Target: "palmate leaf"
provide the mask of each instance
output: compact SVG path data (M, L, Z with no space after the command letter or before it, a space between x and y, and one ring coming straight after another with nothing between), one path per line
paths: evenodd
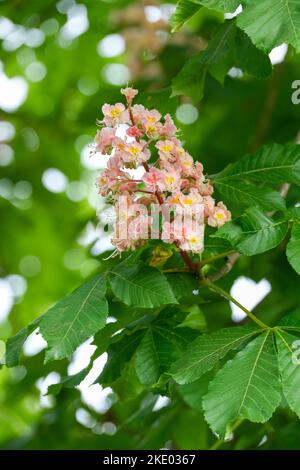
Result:
M208 335L202 335L193 341L179 360L172 365L171 373L175 381L180 384L185 384L193 382L200 378L204 373L208 371L223 357L232 349L239 347L243 343L258 334L259 330L248 327L233 327L220 330Z
M300 149L299 145L293 144L287 144L283 145L277 144L272 144L263 147L255 153L250 155L246 155L235 163L231 164L220 173L211 178L218 184L229 180L257 182L273 184L278 184L286 182L300 184Z
M226 224L216 232L215 237L224 238L229 241L243 254L247 256L252 256L269 250L276 247L284 238L286 236L288 229L288 222L286 218L275 220L267 216L254 207L245 212L235 223L233 222Z
M300 275L300 221L294 221L292 228L291 235L291 237L287 245L286 253L287 257L288 260L290 264L299 275Z
M298 416L300 419L300 396L299 392L300 384L300 341L299 337L281 330L276 329L276 342L278 353L279 368L280 372L283 391L285 397L290 407Z
M140 262L132 266L128 266L125 264L121 264L110 271L110 284L115 295L123 302L127 305L143 308L152 308L162 306L160 305L174 304L178 303L169 284L168 283L166 277L156 269L155 269Z
M105 326L108 310L108 305L105 298L106 288L106 279L105 274L95 277L56 304L45 313L40 323L40 332L48 344L45 361L55 360L69 357L72 353L80 344Z
M213 431L224 438L229 426L239 419L248 419L254 422L265 422L271 417L281 400L281 390L276 353L272 332L268 330L252 341L220 370L210 384L208 393L203 400L203 406L206 419Z

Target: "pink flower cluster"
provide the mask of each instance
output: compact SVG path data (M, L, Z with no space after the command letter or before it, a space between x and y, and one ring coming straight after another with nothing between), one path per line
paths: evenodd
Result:
M153 237L152 216L150 210L154 205L159 205L162 211L162 219L159 227L154 231L157 238L169 243L173 243L181 250L199 253L203 250L204 229L206 223L212 227L219 227L231 219L231 215L222 201L216 204L213 196L213 187L203 174L203 165L199 162L194 162L192 157L183 147L177 136L178 130L169 114L164 117L155 109L150 110L141 105L132 103L138 91L132 88L127 88L120 90L126 99L126 107L122 102L114 105L105 104L102 108L104 117L95 139L95 151L110 156L107 166L97 181L99 191L102 196L112 195L117 213L116 229L113 242L119 251L136 248L145 242L147 238ZM184 222L179 224L177 215L185 211L193 215L185 218ZM134 170L143 168L143 175L138 178L133 177ZM199 207L202 217L195 217L194 212L187 209ZM120 199L126 197L126 210ZM124 232L123 228L124 222L130 228ZM141 211L141 205L147 209ZM122 232L122 237L118 236Z

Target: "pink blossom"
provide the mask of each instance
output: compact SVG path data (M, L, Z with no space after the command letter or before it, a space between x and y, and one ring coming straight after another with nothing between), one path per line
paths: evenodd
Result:
M139 127L133 126L131 127L130 127L126 130L126 134L130 137L132 137L136 138L142 136L142 132L137 128Z
M131 104L133 100L134 97L138 94L138 90L135 89L130 87L125 87L127 88L121 89L121 94L123 94L124 95L126 99L128 104Z
M227 222L231 220L231 213L228 211L226 206L221 202L219 202L208 219L208 225L212 226L213 227L220 227L226 223Z
M174 167L170 166L169 167L161 171L161 178L158 183L158 186L161 191L165 191L172 192L176 190L180 187L180 174L176 171Z
M161 130L161 136L166 136L164 137L170 138L174 136L178 130L174 124L173 120L170 115L171 114L167 114L165 117L165 122Z
M116 129L108 127L105 127L97 131L96 138L95 137L96 143L96 151L105 154L110 154L112 151L113 147L113 143L115 139Z
M151 189L150 190L158 188L157 187L158 183L162 178L162 176L161 171L154 167L151 167L150 170L143 175L143 181L146 185L147 189Z
M107 126L115 126L119 124L126 123L128 123L129 119L129 114L128 110L126 110L124 105L122 103L118 103L114 105L104 104L102 107L102 111L104 115L104 118L102 122Z

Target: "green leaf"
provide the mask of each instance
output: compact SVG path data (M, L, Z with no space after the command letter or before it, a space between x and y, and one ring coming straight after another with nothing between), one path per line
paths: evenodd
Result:
M293 335L282 331L276 330L276 342L278 353L279 368L284 395L290 407L298 416L300 419L300 396L299 392L300 384L300 338Z
M218 11L230 13L232 13L236 10L240 3L240 1L238 0L194 0L198 3L210 9L214 9Z
M284 43L292 44L299 53L300 49L300 5L298 1L292 0L243 0L243 10L242 14L238 16L237 20L238 24L250 37L256 46L264 50L269 51L275 47Z
M47 395L58 395L63 388L71 389L79 385L85 378L91 369L93 363L91 362L89 366L83 369L77 373L69 376L62 377L59 383L56 383L49 386L47 391Z
M299 145L293 144L287 144L283 145L275 144L271 144L261 148L260 150L253 154L244 156L237 162L230 165L220 173L212 177L217 184L229 180L246 181L277 184L286 182L300 184L300 149Z
M195 14L200 10L201 6L195 2L194 1L186 0L179 0L176 5L176 9L171 18L171 26L173 27L172 32L176 32Z
M145 334L146 330L138 330L129 334L125 333L121 333L117 336L114 337L115 342L110 345L107 352L108 354L108 359L106 364L102 372L97 380L99 382L103 385L109 385L120 377L125 366L131 359L135 353L138 346L142 339Z
M107 302L105 298L106 288L106 279L105 275L99 275L83 285L52 307L44 315L40 324L40 330L42 335L48 344L45 361L63 359L61 358L69 357L72 353L80 344L105 326L108 310Z
M269 250L276 247L284 238L286 236L288 229L288 222L284 219L274 220L254 208L247 211L241 217L239 221L243 231L241 239L237 245L239 251L247 256L252 256Z
M172 86L172 96L181 95L189 95L196 102L201 100L203 96L204 85L207 71L211 67L212 74L222 82L230 66L231 60L231 52L234 45L234 40L236 32L236 27L234 22L228 22L222 25L209 44L207 48L203 53L199 53L191 57L177 76L173 79Z
M193 295L193 291L198 290L199 288L199 284L197 279L194 274L184 273L166 273L165 275L168 282L171 287L175 297L179 300L185 297L189 297Z
M172 329L170 324L156 324L154 323L148 330L137 350L135 364L138 377L141 382L148 387L155 385L162 374L168 370L170 366L183 352L189 340L185 338L184 331L176 330Z
M203 407L202 406L202 401L203 397L207 392L209 383L213 377L213 369L203 375L201 378L191 383L186 384L177 386L177 390L184 400L190 407L199 411L202 411Z
M132 266L128 266L121 264L110 271L110 284L115 295L127 305L143 308L153 308L168 304L176 304L177 301L170 286L167 281L166 277L156 269L145 265L141 262L140 262Z
M294 222L292 227L291 236L291 237L287 245L286 253L287 257L288 260L290 264L299 275L300 275L300 222Z
M183 322L178 325L177 328L181 328L184 327L193 329L197 330L201 332L205 331L207 327L206 319L204 314L202 310L200 309L198 305L192 305L192 306L184 308L182 308L183 312L187 312L187 315Z
M204 397L203 404L206 419L213 431L222 437L226 434L226 429L238 419L247 419L254 422L265 422L271 417L281 400L281 389L279 381L277 360L272 333L268 330L252 341L220 370L210 384L208 394Z
M18 365L19 363L21 353L25 342L27 338L38 326L40 321L41 321L42 317L39 317L26 327L20 330L15 336L11 337L7 340L6 346L5 361L6 366L10 368Z
M272 67L268 56L257 49L251 42L244 32L238 29L234 21L227 21L221 24L205 51L192 56L172 82L172 96L181 95L188 95L196 102L201 100L203 96L204 86L207 71L217 80L222 84L229 70L234 66L240 67L246 72L261 78L269 75L272 71Z
M191 383L201 377L204 373L208 371L223 357L232 349L239 347L242 343L252 338L259 330L247 327L233 327L220 330L208 335L201 335L192 342L179 360L171 367L171 373L175 381L181 384Z
M278 192L265 187L259 187L241 182L233 178L227 178L222 180L216 180L215 186L226 202L239 204L241 203L247 205L248 207L251 205L260 207L265 210L284 210L286 206L285 202Z
M283 317L278 324L279 327L288 330L300 331L300 308L298 309L297 309L291 313Z

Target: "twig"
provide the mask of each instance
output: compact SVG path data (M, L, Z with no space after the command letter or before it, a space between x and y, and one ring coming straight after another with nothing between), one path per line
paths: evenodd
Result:
M240 256L240 253L236 252L232 252L228 257L227 260L221 269L217 272L207 277L207 279L213 282L223 278L224 277L229 273Z
M204 279L199 284L207 287L233 303L246 313L246 315L250 318L258 325L262 328L265 329L269 329L269 326L264 323L254 315L254 314L241 304L227 292L218 286L216 285L208 279Z

